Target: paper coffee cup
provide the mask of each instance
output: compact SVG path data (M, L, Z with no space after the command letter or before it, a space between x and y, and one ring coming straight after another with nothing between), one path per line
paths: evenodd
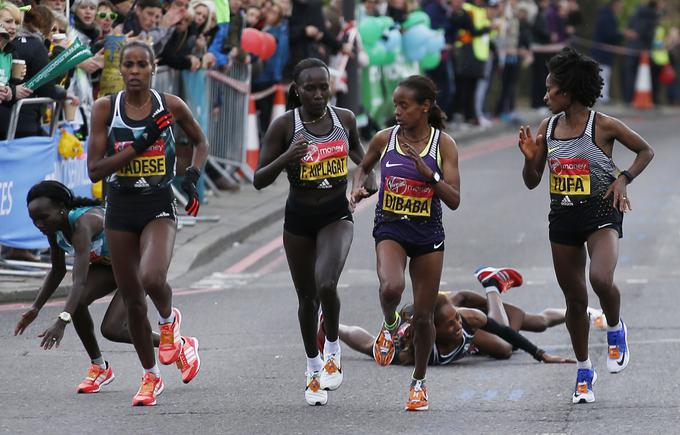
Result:
M26 65L25 60L19 59L13 59L12 62L11 77L14 79L21 80L25 77L26 73Z
M75 120L75 116L76 112L78 106L73 104L71 100L68 100L64 102L63 112L64 110L64 119L69 122L71 122Z

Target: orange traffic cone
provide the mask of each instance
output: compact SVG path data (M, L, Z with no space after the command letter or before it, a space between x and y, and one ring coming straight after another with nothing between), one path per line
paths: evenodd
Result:
M649 54L647 51L643 51L640 56L640 62L637 73L635 85L635 91L632 106L637 109L652 109L654 106L652 96L652 91L651 74Z
M247 123L246 138L246 162L254 171L257 167L259 159L259 154L260 148L259 139L258 120L256 107L254 98L251 96L249 99L249 109Z
M277 84L276 87L272 109L270 125L274 122L274 120L286 112L286 98L284 89L284 85Z

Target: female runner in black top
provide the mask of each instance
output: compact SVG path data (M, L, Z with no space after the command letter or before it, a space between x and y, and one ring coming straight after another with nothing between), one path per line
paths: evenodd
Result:
M172 292L166 281L176 234L176 220L173 195L170 184L174 176L174 138L170 127L174 119L183 129L194 146L192 165L187 169L182 187L190 199L186 211L195 216L198 209L198 197L196 183L207 157L208 146L206 138L186 104L175 95L161 94L150 88L151 77L155 72L155 61L152 49L142 42L134 41L122 48L120 68L126 91L96 101L92 116L92 131L88 155L88 167L91 180L98 181L106 177L108 188L105 226L110 249L114 274L127 308L131 338L145 371L139 391L133 398L133 405L155 405L157 396L164 388L155 359L150 325L147 318L146 293L151 299L159 312L161 340L159 348L159 361L164 364L176 363L184 346L191 347L189 354L195 357L198 344L195 340L185 340L180 336L181 312L172 306Z
M338 335L340 303L337 293L337 284L353 239L353 221L347 197L347 156L358 164L365 154L360 142L354 114L348 110L329 106L331 91L329 70L323 61L309 58L299 62L293 71L294 81L288 94L289 111L274 121L265 134L259 165L254 177L254 186L259 190L273 183L285 168L290 184L290 190L286 206L283 240L289 266L299 301L298 316L307 358L307 386L305 392L306 402L311 405L324 405L327 400L326 390L336 390L342 381L342 373ZM326 315L327 342L322 362L315 342L319 304ZM374 177L369 177L363 186L372 193L377 189Z

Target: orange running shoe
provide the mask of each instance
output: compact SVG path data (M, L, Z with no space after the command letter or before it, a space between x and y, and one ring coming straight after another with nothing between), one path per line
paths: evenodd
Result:
M181 370L182 381L186 384L190 382L197 374L200 368L200 358L198 352L199 345L198 340L194 337L190 337L182 336L183 343L182 350L179 357L176 362L177 367Z
M181 318L181 314L179 310L173 307L172 310L175 316L174 322L165 324L159 324L160 332L160 343L158 351L159 359L160 363L166 365L174 363L178 360L182 348L182 344L180 332Z
M156 397L162 393L164 389L164 384L161 377L157 376L150 372L146 372L143 377L141 385L137 393L133 396L132 403L133 406L151 406L156 405Z
M422 380L415 380L410 387L409 396L408 402L406 403L405 410L408 411L424 411L429 409L429 405L428 401L427 390Z
M383 327L376 338L374 342L372 350L374 359L379 366L389 366L392 362L395 355L395 345L393 336L391 331L384 327L384 324Z
M106 369L102 369L98 364L92 364L88 371L87 377L77 386L77 393L82 394L99 393L101 387L108 384L114 380L115 376L109 363L106 361Z

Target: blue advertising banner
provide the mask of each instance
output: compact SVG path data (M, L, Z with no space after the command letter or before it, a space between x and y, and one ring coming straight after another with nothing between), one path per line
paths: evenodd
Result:
M207 101L205 89L205 82L206 80L204 70L198 70L194 72L183 70L181 73L183 92L183 99L191 110L197 121L203 130L207 135L208 123L208 117L209 107Z
M7 141L0 141L0 244L12 247L31 249L43 248L48 246L47 240L34 226L29 218L25 201L28 190L36 183L49 177L54 173L57 159L57 149L58 135L54 137L31 137Z

